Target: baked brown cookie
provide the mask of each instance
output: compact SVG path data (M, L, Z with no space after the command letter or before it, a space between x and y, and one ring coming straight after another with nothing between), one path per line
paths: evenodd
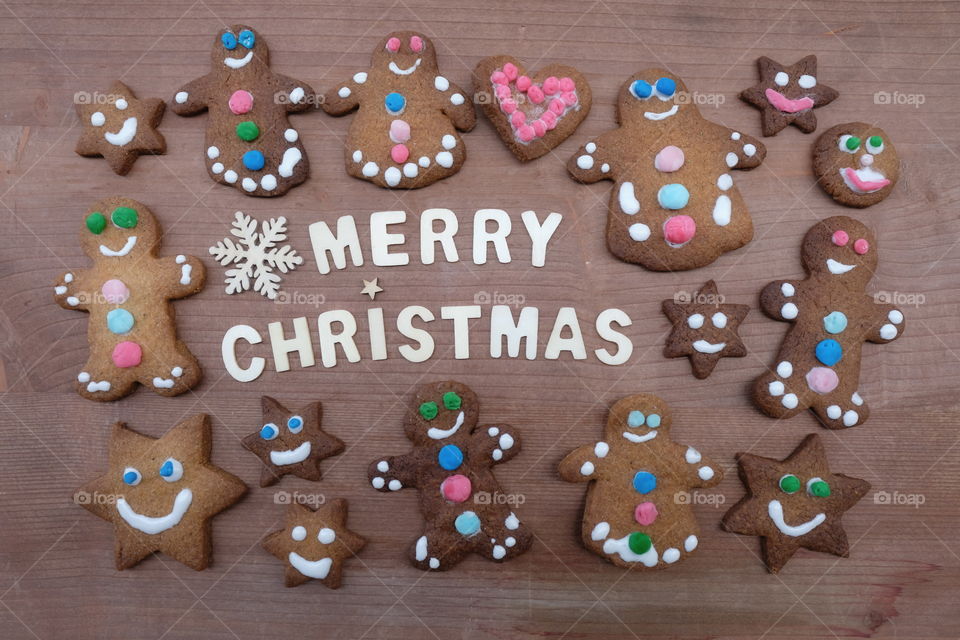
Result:
M739 474L747 494L722 517L721 525L725 530L743 535L760 536L763 558L770 572L778 573L800 547L847 558L849 551L847 536L842 524L842 515L868 493L871 484L864 480L830 472L825 451L818 435L811 434L784 460L763 457L748 453L738 453Z
M205 143L206 163L209 175L215 182L230 185L250 196L279 196L305 181L309 173L309 163L298 133L289 123L287 114L305 111L315 106L316 97L313 89L306 83L271 71L267 42L254 28L238 24L223 29L216 35L211 53L212 72L191 81L179 89L170 105L175 114L188 117L209 109Z
M763 136L772 136L791 124L808 134L816 130L817 121L814 109L827 105L839 96L836 90L819 82L817 76L817 59L815 55L809 55L792 65L784 66L765 56L760 57L757 61L760 79L758 84L741 92L740 96L742 100L760 109Z
M140 154L164 154L166 150L165 139L157 130L164 113L165 105L162 99L151 98L139 100L131 89L122 82L116 81L106 94L94 93L89 100L78 101L75 106L81 122L81 134L75 149L76 154L87 157L104 157L115 174L127 175ZM106 100L99 100L102 95Z
M366 545L366 540L346 527L348 504L345 499L335 499L320 505L316 511L293 501L287 509L284 528L274 532L265 537L261 544L264 549L285 563L285 583L287 587L294 587L315 579L333 590L341 586L344 561L357 554Z
M818 139L813 148L813 169L819 185L837 202L847 206L861 208L876 204L888 196L899 178L900 166L898 155L894 146L883 129L861 122L839 124L824 132Z
M638 394L621 399L611 409L602 440L576 449L568 454L559 465L559 476L567 482L589 482L582 524L582 541L588 549L616 565L644 570L665 568L684 558L697 548L699 531L692 508L691 493L694 489L715 486L722 480L723 472L717 464L693 448L674 442L669 435L672 419L670 409L664 401L652 394Z
M568 162L567 168L574 179L588 184L604 179L615 181L607 218L606 235L608 248L619 259L657 271L687 270L710 264L722 254L747 244L753 237L753 222L729 172L735 169L753 169L765 158L765 148L759 140L702 118L695 100L680 80L664 69L648 69L635 74L620 89L617 112L620 127L586 143Z
M479 102L481 110L491 122L509 149L520 161L525 162L543 156L570 136L589 113L592 102L591 89L584 76L574 68L559 64L550 64L531 74L512 56L498 55L483 59L476 66L473 75L475 95L484 97Z
M424 532L411 547L408 555L414 566L427 570L448 570L472 551L497 562L509 560L527 550L532 542L532 535L513 512L514 497L503 492L491 468L512 458L520 451L520 436L511 426L502 424L477 426L480 406L476 394L467 386L452 380L421 385L416 391L404 420L404 431L414 445L412 451L404 455L379 459L370 464L368 473L373 487L382 492L394 492L406 487L419 489L420 509L426 523Z
M80 245L94 264L91 268L66 272L57 279L54 289L56 303L66 308L90 313L88 325L89 358L77 378L77 391L91 400L112 401L131 393L138 382L161 395L174 396L189 390L200 381L202 373L199 363L176 333L175 313L169 301L191 295L201 290L205 279L204 265L194 256L158 257L163 230L152 213L145 205L129 198L111 197L96 203L86 212L80 234Z
M725 303L723 296L719 295L715 281L710 280L689 300L668 299L662 302L662 310L674 326L667 338L663 354L667 358L689 357L694 376L704 380L710 375L721 357L743 357L748 353L737 331L750 309L748 305Z
M81 487L75 495L75 501L89 511L114 525L116 568L121 570L134 566L147 556L159 551L195 570L203 570L209 565L212 555L212 537L211 518L239 500L246 491L244 482L210 462L212 442L210 422L207 414L198 414L179 423L160 438L153 438L129 429L121 422L114 424L109 449L109 468L107 473Z
M307 480L316 481L321 479L320 463L324 459L341 453L346 447L341 440L323 431L321 427L322 407L321 402L313 402L295 412L290 411L276 400L264 395L261 399L263 416L263 425L258 431L243 438L242 445L258 456L264 464L261 472L260 487L273 486L283 475L292 474Z
M457 131L471 131L477 122L474 107L466 93L439 73L435 45L424 35L411 31L398 31L390 34L375 47L370 68L354 74L350 80L338 83L324 95L323 108L330 115L338 116L359 109L349 128L344 148L347 174L387 188L419 188L457 173L466 159L466 147Z
M760 294L760 307L771 318L792 323L781 345L774 368L757 379L753 391L754 401L763 412L774 418L790 418L809 407L827 428L838 429L860 425L868 419L869 411L858 391L863 341L885 344L899 337L904 328L904 317L900 310L867 294L865 290L877 266L878 250L875 234L864 225L850 217L836 216L819 222L810 229L803 240L801 255L807 278L803 280L779 280L768 284Z

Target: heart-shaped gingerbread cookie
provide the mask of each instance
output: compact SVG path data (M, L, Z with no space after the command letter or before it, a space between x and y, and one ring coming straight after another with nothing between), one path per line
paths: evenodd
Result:
M500 136L518 159L524 162L543 156L570 136L588 114L592 103L592 94L588 83L581 73L568 66L553 63L530 75L517 60L510 56L499 55L481 59L474 71L474 90L482 111L495 126Z

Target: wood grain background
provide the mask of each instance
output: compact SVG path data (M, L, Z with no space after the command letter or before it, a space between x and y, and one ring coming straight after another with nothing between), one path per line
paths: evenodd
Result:
M957 2L816 1L616 2L611 0L451 3L410 0L359 2L0 2L0 248L0 389L0 638L323 638L902 637L957 637L960 535L957 375L960 371L958 208L960 9ZM181 83L208 72L210 34L235 21L252 24L269 40L274 69L325 90L368 65L372 47L388 30L415 28L435 39L444 75L466 87L474 64L487 54L511 53L534 67L549 61L576 65L590 80L596 97L592 112L574 136L542 160L520 167L484 120L465 138L470 157L460 174L415 193L393 193L345 176L340 149L349 121L314 113L294 117L312 163L310 180L281 199L251 199L207 179L201 154L206 117L163 119L168 155L141 158L127 178L112 174L104 161L77 157L73 93L106 89L118 77L143 97L169 97ZM583 140L613 127L613 97L626 76L648 66L666 66L697 91L722 95L722 104L703 107L705 116L747 132L759 132L759 114L735 96L754 81L757 55L790 63L811 52L819 55L821 80L841 90L840 100L818 112L821 129L846 121L877 122L896 143L903 166L902 180L888 200L863 212L836 206L813 182L808 154L814 139L792 128L769 140L765 164L736 178L756 222L754 242L693 273L659 274L619 262L606 253L602 232L610 183L582 187L567 178L562 164ZM711 495L726 505L697 505L703 543L694 558L657 575L619 570L582 549L577 537L585 487L559 482L554 466L568 449L598 437L608 406L625 394L657 392L676 409L674 437L731 464L737 450L782 457L809 431L822 433L834 469L870 480L875 490L844 518L853 547L849 560L801 551L778 578L764 571L757 540L719 531L719 517L743 492L734 472ZM86 265L76 237L78 216L98 198L117 193L150 205L166 229L165 252L203 255L210 275L204 292L176 304L181 334L206 368L205 380L192 393L168 400L141 389L120 402L100 405L78 398L71 385L86 356L86 317L53 304L52 279L62 270ZM760 415L747 400L748 384L771 362L786 327L756 310L756 293L770 279L800 276L799 240L817 218L852 214L877 230L882 257L872 289L912 296L903 339L864 348L863 394L873 409L867 425L847 432L824 431L809 414L781 423ZM373 363L362 337L363 362L266 374L246 386L225 376L218 349L225 328L246 321L265 332L267 322L343 307L362 317L371 303L358 294L362 279L377 276L386 290L377 298L389 321L406 305L471 304L479 292L518 295L541 309L543 342L559 306L577 306L590 350L603 345L591 328L596 312L613 305L628 311L636 352L627 366L609 367L595 361L490 360L486 319L472 324L473 360L453 360L450 322L432 323L438 351L428 363L410 364L398 356L399 334L390 332L391 359ZM403 554L421 528L414 491L379 495L365 483L366 464L378 456L407 450L399 421L409 390L418 382L452 377L475 387L482 401L482 419L516 424L524 438L522 455L497 471L504 486L526 500L518 511L538 536L530 552L505 566L472 557L448 574L425 574L409 566ZM215 563L200 574L159 555L122 574L112 567L112 529L70 501L74 488L105 470L108 426L117 419L155 437L197 411L214 415L215 461L252 485L244 501L215 519ZM513 264L442 263L386 269L365 266L321 276L309 251L308 224L355 213L365 242L369 212L404 208L409 249L418 247L418 213L439 205L460 213L459 251L469 257L473 213L480 207L504 208L514 218ZM371 541L336 592L315 584L285 590L281 565L256 543L280 522L277 491L350 499L350 526ZM323 303L277 305L254 294L227 297L219 284L223 270L206 254L239 208L257 218L285 215L307 264L285 279L284 289ZM349 443L346 453L325 463L325 480L314 485L291 476L267 491L256 487L260 462L237 442L260 425L259 395L274 395L290 405L322 399L326 428ZM668 325L658 305L677 290L693 290L714 277L729 299L755 306L741 329L751 355L722 361L708 381L694 380L685 359L665 360L660 352ZM565 214L544 269L532 269L519 214L527 209ZM906 497L923 504L884 504L877 492ZM894 104L878 104L875 92L888 92Z

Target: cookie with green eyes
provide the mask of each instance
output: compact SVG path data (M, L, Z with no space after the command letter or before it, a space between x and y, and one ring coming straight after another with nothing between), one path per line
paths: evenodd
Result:
M799 548L803 548L844 557L849 556L849 543L840 518L871 490L868 481L830 472L822 440L815 434L810 434L784 461L745 453L738 454L739 475L747 491L746 495L724 515L721 524L725 530L745 535L760 536L764 560L770 572L777 573Z
M198 414L179 423L160 438L153 438L129 429L121 421L114 425L110 443L107 473L81 487L74 496L76 502L89 511L113 524L115 535L115 562L118 570L130 568L154 552L161 552L195 570L203 570L209 565L212 555L212 539L211 518L239 500L248 488L241 480L211 462L212 434L207 414Z
M340 454L346 447L341 440L323 431L321 427L322 407L321 402L314 402L292 412L271 397L262 396L263 423L258 431L245 437L242 441L243 446L258 456L264 464L260 479L260 487L273 486L283 475L292 474L307 480L316 481L321 479L320 463L323 459Z
M885 132L878 127L861 122L839 124L829 129L819 137L813 149L813 169L819 185L840 204L858 208L874 205L887 197L899 178L900 162L895 148Z

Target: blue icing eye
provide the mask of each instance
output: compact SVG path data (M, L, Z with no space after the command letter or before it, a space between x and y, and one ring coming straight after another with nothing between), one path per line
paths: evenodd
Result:
M228 50L232 50L236 48L237 44L237 38L232 32L226 32L221 35L221 42L224 48Z
M480 531L480 520L476 513L472 511L465 511L456 518L454 524L457 531L462 535L467 536L471 536Z
M395 92L391 92L385 96L385 106L388 112L392 114L398 114L404 110L406 101L403 95Z
M655 489L657 484L656 477L654 474L644 471L638 471L635 475L632 482L633 488L638 492L645 495L649 493Z
M847 326L847 318L841 311L833 311L823 318L824 329L831 334L838 334L844 331Z
M676 91L676 83L672 78L662 77L656 81L656 88L659 94L663 95L665 97L671 97Z
M107 313L107 324L109 331L115 334L124 334L129 332L133 327L135 323L133 315L128 311L122 308L116 308Z
M264 168L265 162L264 154L258 150L250 150L243 154L242 160L244 167L252 171L258 171Z
M641 427L644 423L645 417L643 413L637 410L633 410L628 414L627 421L627 426L632 428Z
M279 430L275 424L271 423L267 423L261 428L260 435L262 439L267 440L271 440L276 438L279 434Z
M181 462L176 459L171 457L166 460L161 466L159 470L159 474L166 482L175 482L181 479L183 475L183 467Z
M651 428L658 428L661 423L661 419L660 415L656 414L650 414L646 420L647 426Z
M294 415L287 419L287 426L290 432L295 434L301 432L303 428L304 422L302 417L298 415Z
M122 478L124 483L130 486L137 486L141 481L142 477L140 472L136 469L132 467L126 467L122 476Z
M642 99L649 98L653 92L653 88L649 83L641 79L637 79L631 86L631 92L636 97Z
M835 339L826 339L821 341L816 345L815 354L818 360L827 367L831 367L841 360L842 356L842 347Z
M245 29L240 32L239 37L239 41L242 45L248 49L253 49L255 42L255 36L253 32L249 30Z
M438 461L440 466L444 469L450 471L457 469L463 463L464 456L460 448L452 444L448 444L441 448L438 454Z

